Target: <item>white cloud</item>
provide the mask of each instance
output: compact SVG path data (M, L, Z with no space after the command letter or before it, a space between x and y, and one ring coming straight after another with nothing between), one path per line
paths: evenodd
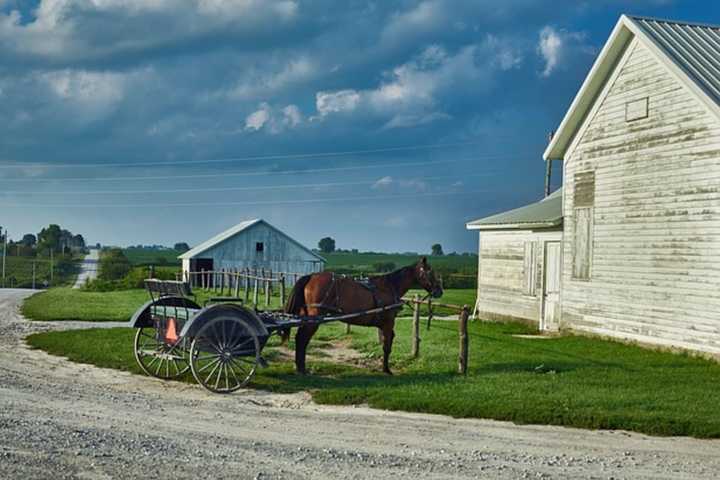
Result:
M321 91L316 93L316 109L321 116L324 116L330 113L342 112L354 110L360 101L360 95L356 90L349 89L332 92L327 92Z
M371 188L374 189L386 189L393 185L394 181L392 177L390 176L386 176L381 178L374 183Z
M588 54L594 54L594 48L585 45L586 34L582 32L570 32L563 30L558 30L551 26L546 26L539 32L539 39L537 47L537 52L543 60L545 65L543 70L540 75L547 78L555 71L562 66L562 63L568 61L569 54L574 51L578 51Z
M245 130L256 131L264 129L273 134L277 134L282 132L287 129L291 129L296 127L302 123L303 117L298 107L293 104L288 105L281 109L272 108L268 103L264 102L259 105L258 109L247 116L245 120Z
M265 125L270 119L270 108L268 104L264 103L260 105L260 109L248 115L245 120L245 128L248 130L254 130L256 131L262 129Z
M221 96L236 100L250 100L270 96L292 85L312 78L318 70L313 61L306 57L290 61L278 71L271 73L266 73L270 66L263 65L258 69L243 73L243 77L233 88L220 92Z
M299 109L296 105L287 105L282 111L284 116L283 119L283 123L288 126L292 128L298 126L302 121L302 115Z
M457 95L456 87L473 88L476 92L485 89L491 81L495 71L513 68L523 60L503 42L495 37L488 37L483 43L468 45L451 54L438 44L429 46L413 59L392 69L384 74L384 79L376 88L360 91L348 89L331 92L318 92L316 96L316 108L321 118L333 113L358 111L362 113L386 117L384 128L399 128L417 126L451 118L443 109L441 102L443 97ZM503 57L496 58L499 51Z
M399 183L401 187L414 190L420 192L425 191L429 188L425 181L418 179L409 179L407 180L401 180Z

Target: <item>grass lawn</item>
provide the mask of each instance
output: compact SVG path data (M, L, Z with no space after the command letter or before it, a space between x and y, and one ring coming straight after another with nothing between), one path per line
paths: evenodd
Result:
M105 292L92 292L69 288L53 288L36 294L25 300L21 310L25 317L32 320L51 321L75 320L92 321L128 321L136 310L150 298L144 289L125 290ZM218 295L213 292L196 290L198 303L202 305L206 299ZM271 299L270 308L280 308L279 297L274 295ZM260 300L264 308L264 297L261 293Z
M147 292L139 289L135 290L104 292L90 292L65 287L63 288L53 288L36 294L24 301L22 312L25 317L34 320L72 320L95 321L127 321L138 307L148 300Z
M644 349L615 342L572 336L544 339L519 338L513 335L531 333L531 328L522 325L472 322L470 326L470 364L468 377L456 375L457 339L456 323L437 321L428 332L424 328L421 359L410 359L410 322L402 319L399 323L392 361L396 375L388 378L379 372L381 352L374 329L355 327L347 340L363 357L350 365L330 361L326 350L332 343L345 339L344 325L324 325L311 344L314 357L308 361L313 375L305 377L294 376L292 363L281 360L273 342L264 351L272 366L259 373L254 382L254 387L279 392L311 391L316 402L332 404L368 404L376 408L446 414L458 417L490 418L525 423L562 425L575 427L625 429L659 435L685 435L720 438L720 410L716 407L720 392L720 365L706 360ZM81 362L138 373L132 354L132 329L93 330L42 333L29 336L31 346Z

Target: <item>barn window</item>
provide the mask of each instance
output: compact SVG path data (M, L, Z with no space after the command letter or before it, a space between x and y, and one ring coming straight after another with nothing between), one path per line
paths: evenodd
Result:
M591 275L592 252L593 246L593 222L595 191L595 171L575 173L574 200L574 215L573 256L573 278L580 280L589 280Z
M574 247L573 264L573 278L580 280L589 280L592 255L593 212L593 208L587 207L575 209Z
M626 122L630 122L633 121L647 118L649 115L649 98L646 97L641 99L625 103L625 114Z
M264 252L264 243L262 242L257 242L256 245L256 252L259 253L260 253Z
M536 294L537 259L537 243L533 241L525 241L524 258L524 295L535 296Z

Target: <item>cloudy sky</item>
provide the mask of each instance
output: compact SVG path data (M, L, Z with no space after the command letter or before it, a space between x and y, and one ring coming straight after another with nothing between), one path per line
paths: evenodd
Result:
M541 157L549 131L556 128L596 55L622 12L720 24L720 7L706 1L640 0L545 1L517 0L333 1L329 0L0 0L0 223L15 237L54 222L103 244L198 242L247 218L262 217L312 247L326 234L335 237L339 247L392 251L428 251L431 244L440 241L447 251L473 251L477 237L463 228L466 221L532 201L542 194L544 167Z

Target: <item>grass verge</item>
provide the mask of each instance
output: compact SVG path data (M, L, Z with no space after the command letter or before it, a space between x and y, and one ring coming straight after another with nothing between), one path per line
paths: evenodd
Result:
M397 338L392 359L396 375L390 378L378 372L381 352L374 329L355 327L347 339L343 325L323 325L311 344L315 357L309 362L313 375L305 377L294 376L291 362L284 360L274 342L265 349L272 366L260 372L253 383L254 387L279 392L310 391L317 402L331 404L368 404L375 408L444 414L460 417L488 418L523 423L559 425L596 429L623 429L658 435L687 435L705 438L720 438L720 411L716 406L720 393L720 365L704 359L650 350L610 341L572 336L544 339L520 338L514 335L531 333L531 329L523 325L473 322L470 326L470 366L467 378L455 374L457 341L456 322L437 321L428 332L423 328L422 355L417 361L410 358L410 321L400 320L397 329ZM75 361L138 373L132 354L132 329L92 329L79 331L40 333L27 338L30 345ZM330 362L326 350L339 341L349 341L363 357L348 364Z

